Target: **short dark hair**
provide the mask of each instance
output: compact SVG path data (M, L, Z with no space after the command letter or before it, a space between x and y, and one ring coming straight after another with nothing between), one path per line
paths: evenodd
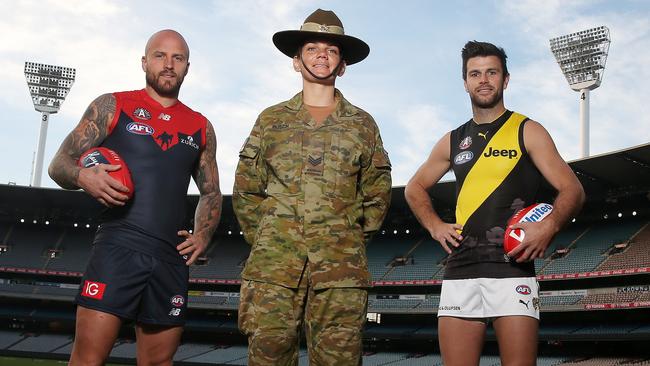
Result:
M474 41L470 41L466 43L461 52L463 64L462 69L462 74L463 80L466 80L467 74L467 63L470 58L477 57L495 56L500 59L504 76L508 76L509 74L506 62L507 56L503 48L497 46L491 43Z

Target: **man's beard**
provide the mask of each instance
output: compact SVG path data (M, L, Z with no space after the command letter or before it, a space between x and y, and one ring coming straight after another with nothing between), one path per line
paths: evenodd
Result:
M179 91L181 86L185 76L180 76L176 73L177 77L175 80L167 80L167 79L163 82L161 82L161 76L159 73L157 76L151 72L146 72L146 79L147 85L151 87L159 95L165 97L170 97L174 98L178 97Z
M482 100L470 93L470 97L472 104L476 107L483 109L489 109L494 107L502 101L503 97L503 90L501 87L490 99L486 100Z

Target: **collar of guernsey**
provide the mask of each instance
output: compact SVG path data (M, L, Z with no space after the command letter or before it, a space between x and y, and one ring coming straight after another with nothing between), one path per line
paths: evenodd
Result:
M513 112L511 116L498 130L485 147L484 151L489 151L490 147L494 149L501 149L502 146L508 146L508 149L514 149L518 152L515 158L509 159L495 172L494 167L482 153L467 175L462 186L458 196L456 210L456 223L464 225L471 216L490 195L505 179L514 168L519 161L522 155L521 148L519 144L519 128L521 124L527 117L518 113ZM481 177L489 176L493 176L498 173L499 176L489 180L481 179Z

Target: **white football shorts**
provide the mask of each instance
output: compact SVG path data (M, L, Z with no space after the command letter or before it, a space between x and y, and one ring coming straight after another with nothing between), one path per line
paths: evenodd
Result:
M515 278L482 278L451 280L443 280L439 307L438 312L438 317L445 316L464 318L482 318L489 319L504 316L515 316L520 315L533 317L539 320L539 286L535 277L519 277Z

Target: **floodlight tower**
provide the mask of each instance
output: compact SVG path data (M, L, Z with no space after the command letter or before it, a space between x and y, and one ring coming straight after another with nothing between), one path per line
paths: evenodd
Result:
M581 147L582 158L589 156L589 91L600 86L603 76L610 43L609 29L603 26L590 29L550 39L550 47L555 57L572 90L580 92Z
M41 181L43 161L49 116L51 114L57 113L75 80L75 69L73 68L49 65L31 62L25 62L24 72L29 90L36 110L42 113L41 120L41 126L38 141L36 156L33 163L31 181L30 185L36 187L40 187Z

